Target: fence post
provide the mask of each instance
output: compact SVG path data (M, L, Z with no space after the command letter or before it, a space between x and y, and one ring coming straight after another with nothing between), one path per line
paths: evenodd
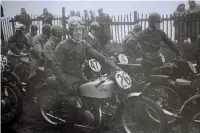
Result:
M13 17L11 20L13 33L15 33L15 28L14 21Z
M66 27L66 20L65 11L65 7L62 7L62 25L64 29L65 32L64 33L65 35L63 39L66 39L67 30Z
M134 22L137 23L138 23L137 16L137 11L134 11Z

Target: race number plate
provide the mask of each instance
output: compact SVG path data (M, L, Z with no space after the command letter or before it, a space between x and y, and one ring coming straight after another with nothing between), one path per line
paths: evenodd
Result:
M127 56L126 56L123 54L119 54L118 56L119 62L120 60L120 63L124 64L128 64L128 60Z
M4 70L5 65L7 65L7 57L2 55L1 56L1 72L5 71Z
M131 87L132 85L132 81L130 77L126 72L122 71L118 71L115 76L116 81L121 88L123 89L127 89Z
M90 59L89 61L89 65L92 70L92 71L96 72L100 72L101 68L101 66L99 62L94 59Z

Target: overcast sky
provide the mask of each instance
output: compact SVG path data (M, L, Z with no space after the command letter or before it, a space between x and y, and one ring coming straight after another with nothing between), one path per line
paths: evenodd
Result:
M2 0L2 4L4 8L4 12L5 16L10 16L12 17L20 13L20 9L23 7L26 8L27 13L32 14L41 14L43 9L44 8L48 8L49 12L50 12L56 15L61 15L62 11L62 7L66 7L66 14L68 14L71 8L72 9L82 12L86 9L95 11L99 8L103 8L105 12L111 15L118 15L128 14L134 11L138 11L139 13L143 13L158 12L163 15L172 13L180 3L185 3L187 8L188 6L187 1L8 1ZM198 4L200 4L200 1L197 1Z

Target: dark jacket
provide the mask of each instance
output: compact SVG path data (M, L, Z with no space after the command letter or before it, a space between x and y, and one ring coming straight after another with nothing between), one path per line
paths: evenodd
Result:
M31 46L32 48L33 46L33 37L34 37L31 32L28 32L25 36L29 42Z
M161 60L161 58L159 54L160 50L159 52L161 46L161 42L163 42L167 44L172 51L179 55L179 51L175 44L172 41L165 33L165 32L161 30L155 31L149 27L147 29L140 31L137 35L137 40L140 44L142 48L143 54L143 60L151 64L157 64L156 61Z
M100 43L103 48L111 39L112 39L110 26L112 22L111 18L107 15L101 15L103 16L99 16L97 19L98 24L99 23L101 27L100 34Z
M144 51L144 52L151 53L155 53L159 51L161 46L161 43L162 41L169 46L170 49L177 54L179 54L179 50L178 49L171 39L166 35L164 31L161 30L157 31L152 30L150 27L142 31L140 31L137 35L137 39L141 46Z
M26 46L29 50L30 46L30 45L27 39L25 38L27 37L20 37L16 32L15 34L9 37L8 41L8 45L9 49L13 52L11 53L18 54L19 55L24 49Z
M54 74L58 79L59 82L66 87L75 83L83 80L82 67L83 62L87 59L87 56L92 56L102 63L111 63L112 66L112 63L107 60L107 59L94 49L91 46L91 45L84 40L81 41L80 44L78 44L71 39L70 38L66 40L65 40L58 44L54 53L53 66L53 70Z
M57 38L53 36L51 36L44 46L43 48L43 52L45 57L45 65L44 63L45 70L47 68L52 69L52 61L54 56L54 52L58 43L60 42L60 39Z
M20 23L25 25L28 31L31 24L32 24L30 15L26 13L24 14L17 15L13 18L18 22L20 22Z
M42 24L48 24L52 25L52 23L53 15L50 13L46 14L41 14L38 18L42 20Z
M197 64L199 73L200 71L200 34L197 39L197 43L198 47L195 51L195 56L194 54Z
M32 55L35 55L36 56L43 53L43 47L48 40L48 37L46 35L40 34L38 35L36 35L33 39L33 50Z
M94 37L90 32L87 34L88 35L83 38L93 47L93 48L99 52L102 52L102 47L101 47L99 39L96 37Z
M1 17L4 17L4 14L2 4L1 7Z
M136 33L132 31L130 31L126 37L125 37L123 41L123 45L122 48L123 46L123 51L127 56L135 58L139 58L141 55L141 49L139 44L136 39Z

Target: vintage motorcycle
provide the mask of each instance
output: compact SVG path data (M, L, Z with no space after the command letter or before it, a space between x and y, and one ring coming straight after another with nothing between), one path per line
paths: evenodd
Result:
M149 76L151 77L148 84L146 85L142 94L152 99L158 103L162 108L168 117L168 122L169 126L175 126L181 123L180 114L181 107L185 102L188 99L194 95L199 94L200 92L198 88L193 85L195 82L199 82L200 75L198 73L193 79L193 81L186 80L182 79L177 79L174 81L171 80L169 76L157 75L153 75Z
M30 97L29 90L30 90L27 84L30 82L29 79L30 71L30 67L28 54L23 53L25 54L21 55L11 55L13 56L17 59L17 63L16 64L14 64L9 60L8 59L8 64L10 68L10 71L7 71L5 75L6 78L14 83L20 91L20 93L25 97L23 98L28 98ZM15 65L15 68L14 66Z
M89 81L78 86L78 93L76 103L77 107L84 109L84 113L86 117L79 116L72 118L75 119L74 126L80 128L91 130L99 130L104 129L110 127L116 127L121 132L130 132L133 128L138 123L142 124L139 126L144 126L142 130L146 129L148 133L153 130L157 130L159 132L165 132L166 130L165 117L162 110L156 103L149 99L141 95L141 93L130 93L129 89L132 85L131 79L128 74L122 71L112 71L108 74L101 75L97 78ZM55 125L66 123L70 123L70 109L73 108L68 105L63 103L63 101L58 100L63 94L60 93L58 84L55 82L54 86L52 80L51 82L46 83L40 88L38 93L40 108L42 115L48 123ZM90 68L95 72L100 72L101 66L96 60L92 59L88 61ZM60 107L59 109L59 105L65 105L64 117L59 113ZM158 118L158 121L154 121L153 117L154 118Z
M1 56L1 123L3 127L5 127L11 125L19 119L23 110L23 99L21 94L19 90L16 86L16 85L12 83L12 82L13 81L8 79L4 76L11 71L11 66L10 68L8 64L7 66L7 57L5 56Z

